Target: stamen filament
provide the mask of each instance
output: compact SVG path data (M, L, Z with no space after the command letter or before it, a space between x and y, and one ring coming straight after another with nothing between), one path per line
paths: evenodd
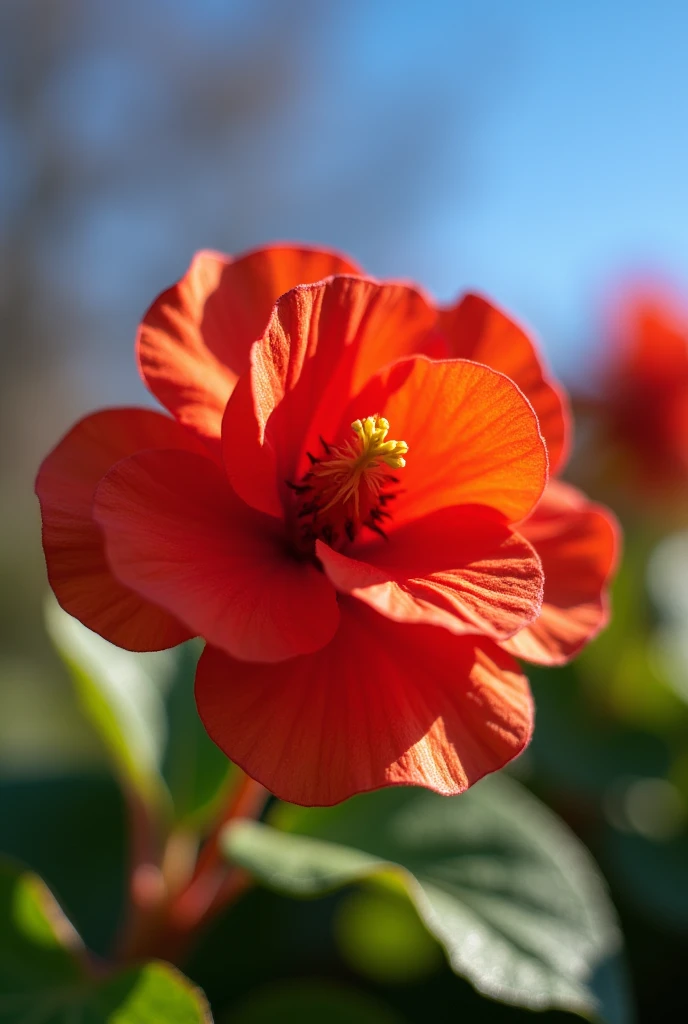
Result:
M320 438L324 455L318 458L307 452L311 467L300 482L287 484L302 500L296 511L296 520L306 523L302 535L302 543L310 545L319 537L332 546L353 541L362 525L385 537L379 523L391 517L391 513L383 506L397 496L388 489L400 480L389 471L404 469L408 450L407 442L388 439L390 426L387 419L378 415L355 420L351 425L355 437L336 447Z

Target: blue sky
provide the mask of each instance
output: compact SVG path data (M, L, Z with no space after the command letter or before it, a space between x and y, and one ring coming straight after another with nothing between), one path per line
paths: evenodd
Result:
M625 275L642 270L667 275L688 293L688 3L611 0L484 0L480 2L401 0L153 0L89 1L66 58L56 63L37 118L39 143L67 139L86 183L72 196L62 196L45 227L35 286L72 316L69 333L78 368L90 391L83 404L140 397L129 348L137 321L154 295L183 272L194 249L209 246L234 252L273 239L300 239L343 248L376 275L414 278L444 301L470 287L485 291L533 326L560 372L584 374L602 296ZM25 132L4 113L0 91L1 220L31 185L30 157L36 155L36 124ZM217 127L204 136L194 123L216 102ZM261 97L262 83L273 80L273 94Z
M320 99L321 106L338 111L345 91L350 101L377 108L379 131L405 78L421 83L427 100L426 118L442 126L423 162L412 221L394 231L401 245L396 249L363 237L357 253L378 273L406 274L425 282L439 297L448 298L464 286L480 287L536 325L559 366L573 369L603 293L622 275L640 270L671 275L688 291L688 5L679 3L525 2L518 3L358 4L340 43L336 71ZM343 240L351 246L356 241L342 228Z

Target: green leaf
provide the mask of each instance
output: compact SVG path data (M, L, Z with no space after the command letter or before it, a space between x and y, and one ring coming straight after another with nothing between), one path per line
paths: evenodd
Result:
M146 802L167 807L174 823L182 828L199 826L210 819L227 787L232 765L209 738L197 713L193 693L195 671L201 645L193 640L172 650L150 653L136 653L120 649L89 630L50 600L46 615L48 630L55 645L70 671L81 706L103 741L119 777L141 794Z
M202 647L201 643L192 641L177 648L175 669L165 700L168 727L167 732L168 738L162 762L162 773L172 799L175 821L181 828L201 825L212 818L231 782L231 776L237 774L234 766L210 739L197 712L194 695L194 685L196 666Z
M42 881L36 876L8 863L0 865L0 1020L5 1024L158 1024L207 1024L211 1019L207 1004L201 992L169 964L154 961L105 976L90 969L81 941Z
M57 775L48 777L0 779L0 851L24 864L43 878L58 898L90 949L104 955L110 950L121 923L129 861L126 832L126 810L120 789L111 776Z
M119 775L149 802L159 802L166 798L158 768L166 742L165 710L159 683L160 677L170 676L174 670L173 654L167 651L148 654L138 654L122 650L95 634L61 609L54 599L50 599L46 611L46 621L49 634L70 672L82 708L100 736Z
M469 980L480 992L499 1000L533 1009L560 1008L612 1024L629 1020L622 982L615 974L621 939L604 883L589 854L567 828L543 805L512 780L492 776L462 796L448 799L422 790L394 788L355 798L332 809L279 806L271 825L236 821L225 830L224 847L228 856L276 891L302 897L318 895L342 885L370 878L405 889L429 931L443 944L454 971Z
M114 978L94 986L81 1004L83 1019L96 1024L170 1024L209 1024L212 1020L207 1002L200 991L183 975L169 964L153 961L147 964L125 970ZM73 1010L70 1015L55 1019L73 1022Z

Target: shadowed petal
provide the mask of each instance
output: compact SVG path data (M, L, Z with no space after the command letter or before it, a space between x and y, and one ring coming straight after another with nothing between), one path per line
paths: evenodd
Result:
M107 557L117 578L146 598L160 604L203 638L240 658L271 662L318 649L330 640L338 624L336 593L326 577L308 562L298 561L288 552L279 523L249 508L235 496L221 469L208 459L187 453L147 452L118 463L97 488L93 514L104 532Z
M97 484L114 463L141 450L155 448L203 450L198 441L177 422L154 411L132 408L119 408L94 413L79 421L44 460L36 480L36 491L41 504L44 548L50 585L63 608L90 628L118 646L133 650L157 650L173 646L193 635L167 611L144 599L116 580L105 558L102 534L92 516L92 501Z
M447 795L459 793L485 775L500 768L521 751L531 735L533 711L528 683L512 659L488 640L455 636L445 630L423 625L404 626L391 622L359 602L343 597L341 626L332 642L316 654L287 661L272 667L238 662L209 646L199 662L196 685L197 708L210 735L232 760L283 800L309 805L331 805L358 793L390 785L420 785Z
M609 615L607 587L616 564L620 538L618 524L610 511L587 500L580 491L554 480L548 486L541 502L532 516L519 528L540 555L545 574L545 588L540 618L503 644L511 653L533 662L544 664L561 664L569 660L606 625Z

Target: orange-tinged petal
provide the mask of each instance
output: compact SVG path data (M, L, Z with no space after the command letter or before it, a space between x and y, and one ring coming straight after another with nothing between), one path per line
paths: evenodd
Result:
M295 559L287 549L280 523L247 507L236 497L220 468L208 458L183 452L149 451L119 462L97 486L93 515L103 530L107 557L117 578L143 597L164 607L194 632L238 658L271 662L316 650L330 640L337 627L339 615L334 587L313 564Z
M212 252L197 253L183 279L158 297L146 314L137 337L137 351L140 370L149 389L177 418L214 446L220 437L222 417L228 399L239 376L248 369L250 346L264 331L274 304L280 295L297 285L316 281L333 274L358 274L358 268L348 259L332 251L301 246L278 245L258 249L235 259Z
M102 534L92 516L93 497L97 484L109 469L121 459L143 449L160 448L203 450L198 441L176 421L151 410L129 408L103 410L87 416L74 426L42 463L36 482L36 491L41 504L44 548L49 581L62 607L90 628L118 646L141 651L168 648L188 639L192 634L168 612L144 599L114 578L105 557Z
M539 559L530 544L512 531L489 509L465 506L441 510L394 531L387 542L377 539L368 544L356 544L356 557L349 557L318 541L316 551L328 576L340 592L352 594L395 622L420 622L443 627L459 635L480 633L496 639L506 639L535 619L540 611L544 579Z
M609 615L606 589L616 564L621 532L609 509L588 501L580 491L558 481L549 483L541 502L533 514L520 528L539 554L545 573L545 586L542 610L539 618L504 644L505 648L519 657L541 664L562 664L569 660L606 625Z
M548 375L542 357L524 329L499 308L480 295L467 293L455 306L439 311L439 326L447 341L451 355L483 363L503 373L515 382L532 404L540 423L540 427L547 444L552 474L565 462L568 453L571 417L566 393Z
M547 479L547 452L531 405L511 380L488 367L463 360L435 361L419 357L400 361L376 374L343 414L336 436L346 436L351 421L372 411L383 415L390 422L390 435L409 444L405 468L396 474L402 488L394 505L390 529L441 508L464 504L489 506L514 523L528 515L541 496Z
M402 284L381 284L366 278L340 277L291 290L277 302L264 337L253 346L250 372L240 381L227 407L223 428L223 451L228 473L238 494L257 509L281 516L285 479L293 479L299 453L318 441L318 434L329 437L348 398L360 389L371 374L389 361L411 353L433 349L432 329L437 316L419 292Z
M209 734L231 759L283 800L308 805L331 805L358 793L392 785L420 785L447 795L460 793L487 774L502 767L522 750L532 734L533 710L528 684L515 662L488 640L456 636L447 631L424 625L403 626L385 619L360 602L344 597L340 629L331 643L316 654L269 666L237 662L213 647L207 647L197 671L196 696L199 712Z

